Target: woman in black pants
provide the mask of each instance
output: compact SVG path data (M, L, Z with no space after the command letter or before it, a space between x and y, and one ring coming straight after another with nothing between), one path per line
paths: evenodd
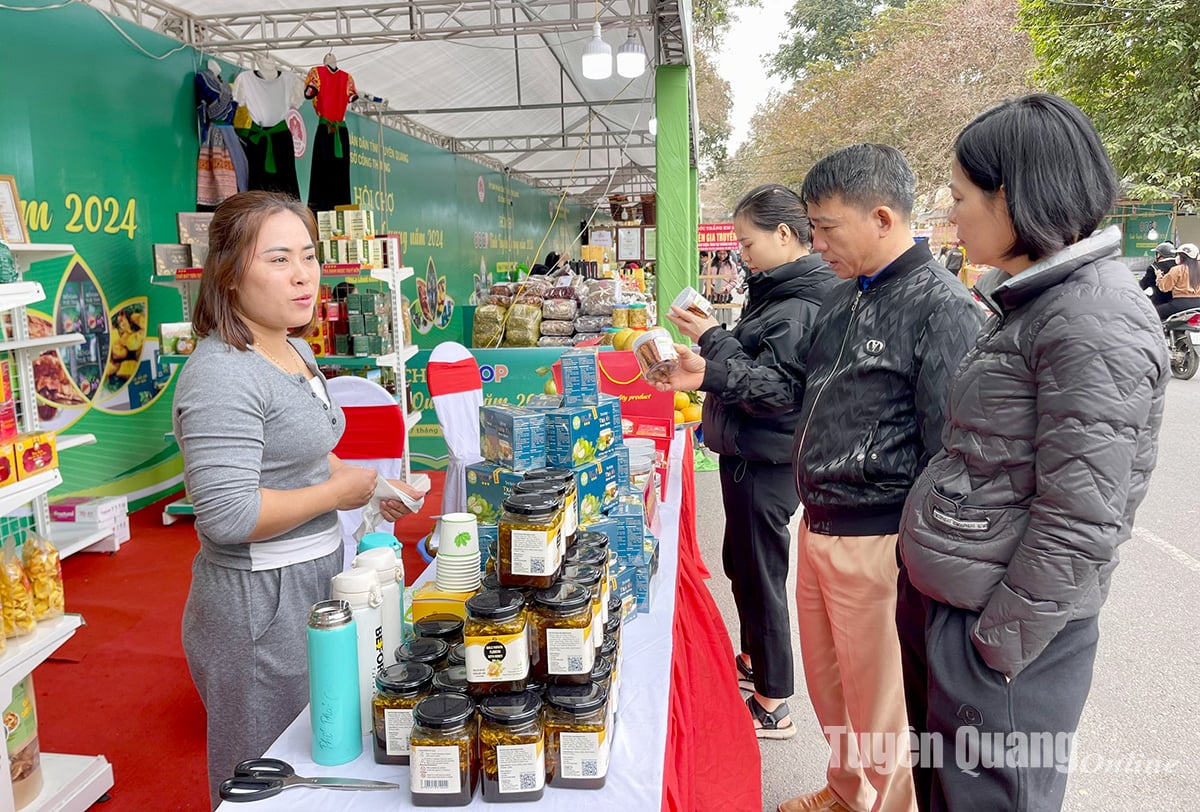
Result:
M1164 320L1171 315L1190 309L1200 308L1200 250L1194 243L1187 243L1179 246L1175 251L1176 265L1164 273L1159 274L1156 281L1158 289L1169 295L1169 300L1155 305L1160 318Z
M792 644L786 583L790 559L789 522L799 503L791 468L790 447L804 390L806 356L810 332L822 300L835 278L819 255L811 255L807 214L799 197L787 187L772 183L752 190L735 208L734 225L750 273L747 299L741 318L730 332L715 321L672 306L668 319L700 347L699 356L680 344L681 368L659 389L704 390L703 425L706 445L719 454L725 521L723 564L730 581L739 616L741 652L736 661L740 685L754 694L746 700L759 738L789 738L795 734L786 700L793 692Z

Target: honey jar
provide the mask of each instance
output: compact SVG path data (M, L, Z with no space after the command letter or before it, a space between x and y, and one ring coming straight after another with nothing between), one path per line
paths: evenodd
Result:
M569 581L562 581L550 589L539 590L535 595L531 614L532 636L536 641L536 650L531 652L532 665L531 675L536 681L559 684L584 684L588 683L595 656L595 648L592 641L592 602L589 588Z
M409 738L413 722L413 707L429 693L434 672L427 664L412 662L401 662L380 670L376 677L376 692L372 702L373 716L373 749L375 762L382 764L409 764Z
M503 512L499 522L498 577L501 585L543 589L551 586L556 579L559 566L558 547L563 520L563 506L561 500L547 492L511 494L503 503Z
M480 757L484 800L491 802L537 801L543 797L545 784L545 739L541 719L542 699L531 690L515 693L489 696L482 700L479 708L481 720L479 734Z
M466 647L466 667L469 691L474 695L481 695L518 692L525 689L530 669L527 622L524 594L514 589L499 589L480 592L466 601L467 619L464 631Z

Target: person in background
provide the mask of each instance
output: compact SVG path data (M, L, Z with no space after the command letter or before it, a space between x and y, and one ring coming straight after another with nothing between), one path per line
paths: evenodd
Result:
M1169 316L1182 311L1200 307L1200 249L1193 243L1184 243L1175 250L1175 257L1178 264L1158 277L1157 286L1159 290L1170 295L1170 300L1156 305L1156 310L1160 318L1165 320Z
M713 253L711 262L707 273L721 278L710 280L712 296L708 297L712 303L728 304L732 303L740 272L730 255L729 250L718 250ZM719 320L723 327L727 327L731 319L732 308L720 308L719 313Z
M951 752L917 785L920 810L1059 810L1064 802L1073 736L1089 692L1098 638L1097 614L1105 600L1120 544L1128 539L1154 467L1169 369L1160 323L1125 265L1116 261L1122 244L1119 227L1096 231L1120 188L1094 125L1076 106L1057 96L1035 94L1005 102L979 116L958 135L953 151L951 220L976 261L994 267L976 286L994 316L950 385L943 445L908 496L901 525L898 627L902 640L910 719L917 733L932 732L948 743L1003 742L976 769L964 770Z
M543 263L535 264L530 271L530 275L554 275L563 269L569 267L569 255L565 253L552 252L548 253Z
M304 336L314 324L320 272L315 253L317 229L309 208L279 192L250 191L229 197L217 207L210 227L210 245L192 322L200 342L179 375L173 406L173 427L183 456L185 485L193 504L200 547L192 568L192 581L182 620L182 638L190 673L206 709L208 773L212 806L219 804L217 788L239 761L260 756L308 704L305 626L312 604L329 597L331 577L343 568L342 538L336 511L363 507L375 493L376 471L344 464L331 453L345 427L341 409L332 401ZM382 513L389 522L406 512L400 500L383 500ZM405 483L391 483L416 495Z
M911 773L906 758L908 737L899 643L896 632L897 534L905 498L927 461L940 449L947 382L978 333L982 315L969 292L934 259L925 243L915 243L910 225L916 180L904 156L890 145L858 144L834 152L818 161L806 176L802 189L812 227L813 245L842 280L826 298L816 322L807 361L807 383L792 452L797 489L805 512L798 539L797 612L805 677L815 714L831 747L826 788L780 803L780 811L912 812L916 805ZM854 743L868 737L902 744L883 753L859 753Z
M1156 245L1154 253L1154 259L1146 269L1139 283L1139 287L1148 294L1152 304L1156 306L1171 302L1171 294L1160 290L1157 283L1161 275L1171 270L1177 264L1175 256L1175 245L1171 242L1165 241Z
M742 317L730 333L713 320L673 306L667 318L688 338L699 343L699 356L680 344L681 368L657 388L706 391L702 421L707 446L718 453L725 521L722 559L738 611L741 649L734 662L742 688L754 692L746 701L759 738L786 739L796 734L786 700L795 692L787 587L790 540L788 525L798 505L787 446L799 418L796 410L805 392L805 355L820 304L836 280L820 256L810 253L808 221L797 193L777 183L754 188L735 208L734 227L751 270L748 301Z
M965 274L966 254L960 242L956 241L951 245L946 253L943 264L947 271L953 274L966 284Z

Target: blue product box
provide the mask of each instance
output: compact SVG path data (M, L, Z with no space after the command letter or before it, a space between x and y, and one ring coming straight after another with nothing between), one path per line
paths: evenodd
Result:
M562 399L559 395L535 394L528 397L525 403L525 408L540 412L550 411L562 407Z
M486 571L486 566L491 557L491 546L498 543L498 526L495 524L490 524L478 523L478 535L480 551L480 567L481 573Z
M657 590L659 580L656 573L648 565L629 568L634 572L636 611L640 614L649 612Z
M633 566L638 566L646 563L644 520L640 512L629 510L619 510L607 515L608 520L612 522L609 532L610 549L614 549L622 564Z
M612 395L600 394L597 408L600 416L602 428L611 428L613 433L613 447L620 447L623 442L623 427L620 408L620 398Z
M522 480L522 475L501 466L488 462L482 462L467 466L465 473L467 510L476 515L480 524L480 540L482 548L484 525L497 525L502 510L502 501L512 493L514 485Z
M564 407L597 406L599 396L597 351L593 348L574 348L564 351L561 357L561 363L563 387L563 403Z
M606 479L602 463L596 460L574 468L578 499L578 517L580 526L601 519L605 495Z
M597 462L602 466L604 482L603 506L607 509L616 502L621 483L628 483L628 464L627 453L624 457L619 453L623 446L619 446L614 450L597 457ZM622 465L624 465L625 476L622 480Z
M484 459L509 468L515 472L546 467L546 414L519 407L502 405L485 405L480 408L480 452Z
M546 459L551 466L574 467L595 460L598 454L604 453L613 443L612 429L603 429L596 406L555 409L545 413L546 427Z
M628 622L637 614L637 574L635 568L626 566L618 569L616 574L617 594L620 598L622 603L622 614L623 624Z

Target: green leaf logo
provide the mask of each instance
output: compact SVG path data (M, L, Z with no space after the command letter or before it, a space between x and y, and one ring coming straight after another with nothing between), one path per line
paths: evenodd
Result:
M464 547L468 545L470 541L470 534L464 531L456 535L454 539L454 543L456 547Z

